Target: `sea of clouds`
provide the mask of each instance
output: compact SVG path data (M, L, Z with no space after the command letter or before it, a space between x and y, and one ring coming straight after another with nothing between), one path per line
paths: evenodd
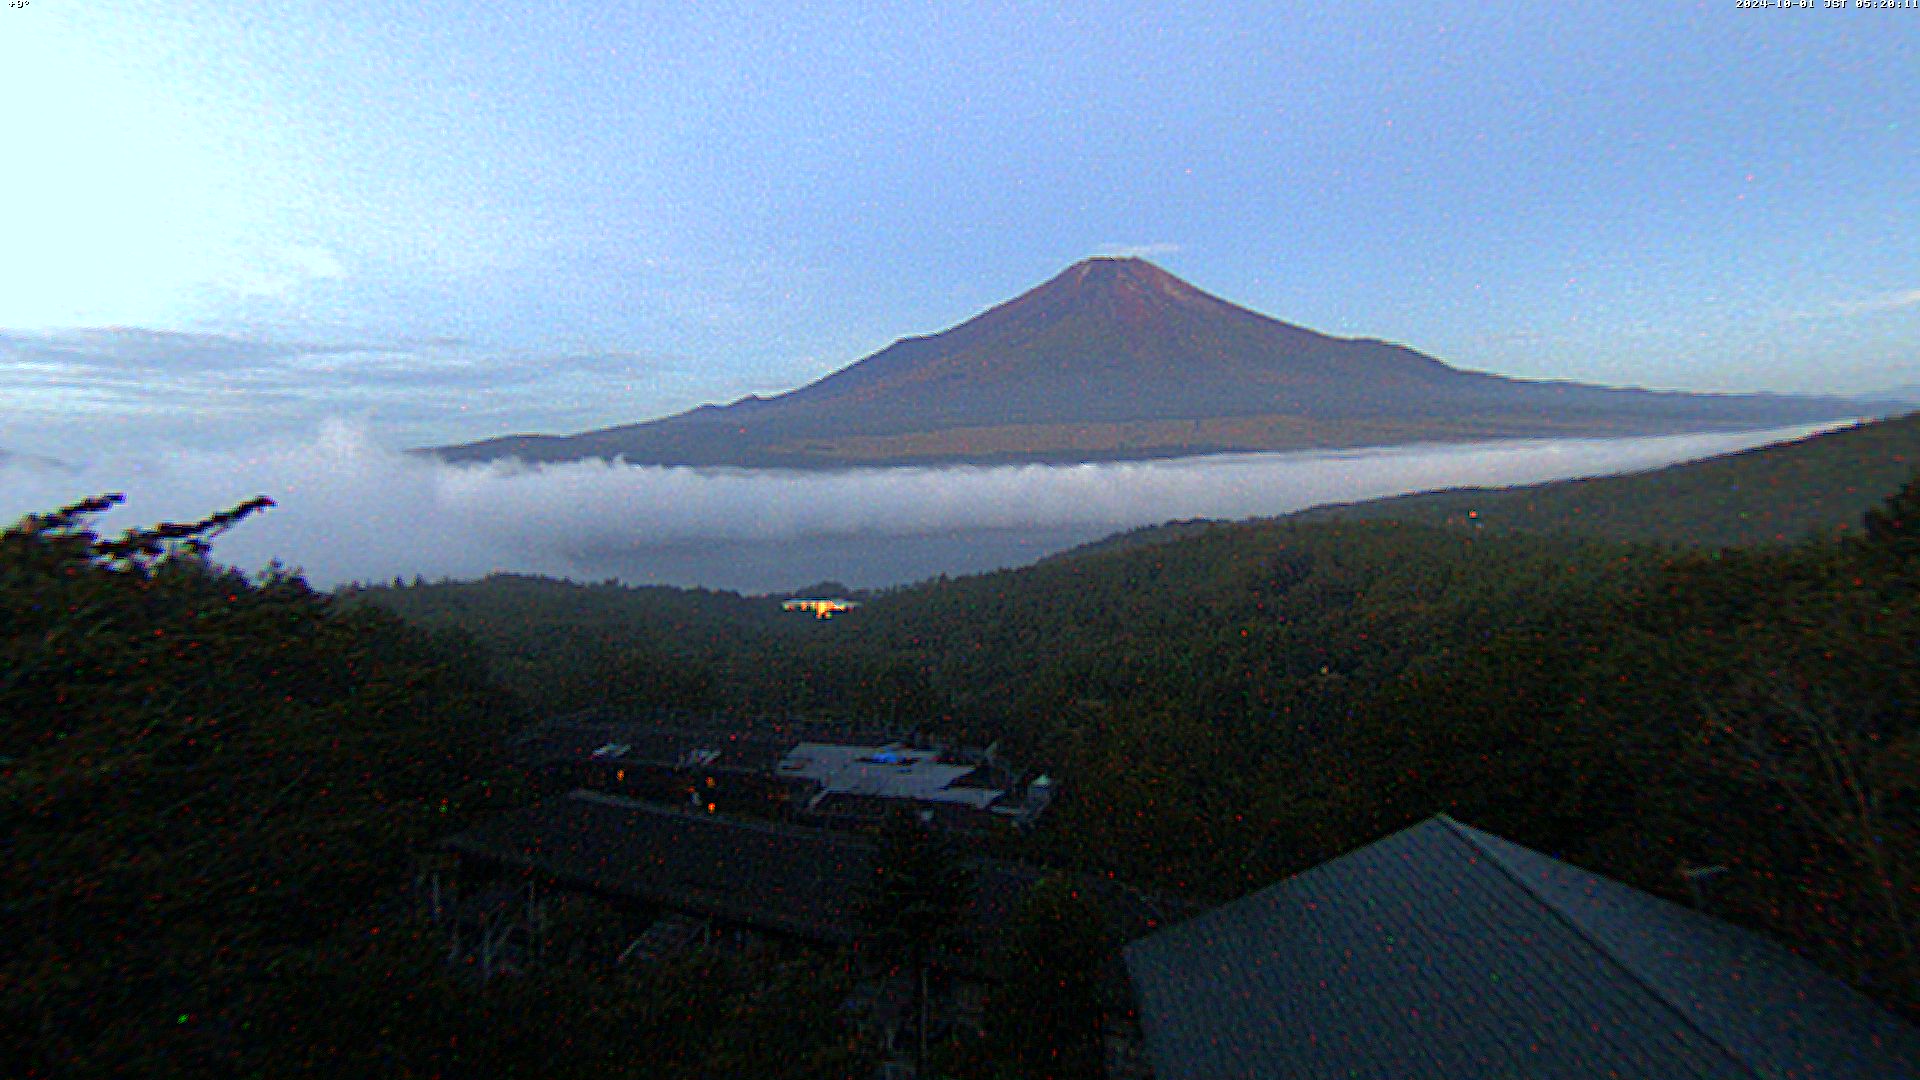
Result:
M600 461L529 467L513 462L456 466L380 448L364 426L330 420L316 432L244 451L181 449L88 457L81 445L63 462L18 457L0 461L0 518L8 522L102 492L125 492L128 502L99 521L102 533L164 520L192 521L256 495L271 496L278 506L245 521L214 543L215 559L253 572L274 560L302 570L316 587L394 578L478 578L496 570L772 593L831 578L860 588L1020 565L1067 547L1135 526L1196 517L1235 519L1282 514L1316 505L1458 486L1498 486L1647 469L1797 437L1833 425L1649 438L1516 440L1327 451L1247 454L1105 464L870 468L825 472L636 466Z

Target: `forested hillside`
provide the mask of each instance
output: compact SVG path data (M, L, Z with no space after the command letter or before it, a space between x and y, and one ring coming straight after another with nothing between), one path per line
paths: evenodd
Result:
M1797 542L1810 536L1829 537L1857 530L1862 514L1897 491L1920 462L1920 413L1871 421L1794 440L1644 472L1575 479L1504 488L1457 488L1312 508L1286 516L1291 521L1390 520L1480 531L1519 532L1573 538L1661 542L1713 547ZM1059 559L1183 539L1222 522L1199 519L1151 525L1116 534L1049 557Z
M1920 567L1912 555L1920 494L1912 487L1849 540L1727 551L1588 541L1388 522L1275 522L1209 526L1176 542L1092 552L1019 570L898 589L828 623L779 613L774 601L514 579L362 592L361 599L474 630L509 680L601 686L602 702L622 704L621 682L595 679L593 653L550 647L540 611L594 612L611 639L633 642L636 665L700 674L685 703L745 711L791 708L901 723L972 741L994 740L1063 778L1063 797L1029 853L1212 900L1239 895L1439 810L1672 898L1690 899L1681 866L1728 865L1707 899L1717 911L1790 942L1883 1000L1912 1011L1918 998L1914 951L1920 750L1913 710L1920 678L1911 643L1920 631ZM624 699L640 711L661 700L645 685ZM570 621L551 640L588 632ZM669 616L692 602L705 616Z
M619 972L555 969L481 986L445 964L445 941L425 926L410 888L419 858L438 839L527 796L504 756L504 734L537 714L487 681L471 647L456 634L422 632L373 607L340 605L284 571L253 578L206 561L204 539L268 505L262 499L200 522L97 537L87 520L113 501L105 497L25 520L0 535L0 941L0 1077L381 1076L842 1076L854 1060L835 1017L846 984L824 957L764 963L714 956Z
M1581 479L1502 489L1462 489L1425 493L1305 511L1297 519L1394 520L1486 529L1625 540L1660 540L1717 547L1788 542L1857 529L1861 515L1899 489L1920 463L1920 412L1704 460L1636 474Z
M408 890L420 858L438 838L529 796L502 754L505 735L544 715L590 704L648 714L663 707L849 717L973 741L1000 740L1010 757L1056 774L1063 794L1019 854L1213 902L1262 886L1438 811L1687 903L1686 868L1727 866L1698 900L1790 944L1891 1007L1920 1016L1920 716L1920 480L1836 539L1726 551L1587 541L1390 522L1275 522L1201 527L1179 542L1114 548L1013 571L894 590L827 622L780 611L776 599L513 578L316 593L285 571L251 578L209 562L200 547L265 504L106 540L86 526L105 499L28 519L0 536L0 811L8 844L1 885L4 1074L842 1075L868 1060L835 1020L848 973L822 954L707 956L628 970L555 968L481 987L447 967Z

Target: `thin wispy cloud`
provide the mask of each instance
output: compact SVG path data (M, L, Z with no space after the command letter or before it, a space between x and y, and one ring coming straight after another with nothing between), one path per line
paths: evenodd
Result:
M275 559L302 568L321 586L405 576L472 578L500 570L767 591L834 576L856 585L882 585L1030 560L1059 547L1139 525L1192 517L1230 519L1281 514L1315 505L1451 486L1508 484L1643 469L1793 437L1808 430L1608 440L1534 440L1083 465L861 469L833 472L642 467L599 461L532 467L509 463L457 467L380 448L362 425L331 421L312 437L247 450L155 452L60 467L19 459L0 462L0 517L9 520L105 491L127 491L128 503L107 520L112 529L164 520L190 520L263 493L280 505L217 541L216 558L252 571Z
M233 261L214 283L243 296L287 299L302 288L315 283L344 281L350 274L341 257L328 248L307 244L287 244L245 255Z
M514 351L485 349L455 340L261 340L216 334L115 327L49 332L0 331L0 398L9 402L8 429L0 444L66 457L81 440L97 450L104 434L125 442L187 442L206 447L258 440L260 431L313 430L326 416L368 416L404 444L449 442L512 430L572 431L632 419L641 406L622 406L618 387L651 392L674 388L697 374L684 358L627 351ZM114 414L122 420L111 432L88 431L81 420Z
M1103 245L1099 250L1101 254L1123 257L1152 258L1178 254L1183 249L1180 244L1169 242L1152 242L1148 243Z
M1845 314L1857 314L1895 311L1920 306L1920 287L1890 293L1860 301L1843 303L1838 306Z
M1816 310L1789 313L1788 318L1795 320L1810 320L1891 313L1920 306L1920 288L1912 288L1858 298L1835 300Z

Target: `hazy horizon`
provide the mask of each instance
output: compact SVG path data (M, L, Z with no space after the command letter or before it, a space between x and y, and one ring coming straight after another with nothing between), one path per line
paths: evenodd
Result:
M0 515L6 522L107 491L126 492L127 503L101 519L101 533L164 520L194 520L262 493L279 503L214 542L213 558L253 573L273 559L304 571L316 587L417 577L469 579L500 572L772 593L831 578L855 587L880 587L1029 563L1057 551L1134 527L1190 518L1236 519L1279 515L1314 506L1445 487L1506 485L1641 470L1776 442L1840 425L1804 425L1767 431L1613 439L1539 439L1199 457L1099 464L858 468L827 472L639 466L599 460L529 467L516 462L452 465L379 447L363 427L334 420L307 437L244 450L156 450L62 465L24 459L0 462Z

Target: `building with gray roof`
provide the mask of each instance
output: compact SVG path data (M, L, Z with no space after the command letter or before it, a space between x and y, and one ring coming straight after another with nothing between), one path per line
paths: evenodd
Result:
M826 730L800 723L690 724L671 726L644 720L614 719L592 712L549 721L520 734L513 744L517 758L537 775L544 790L556 794L582 787L687 806L742 810L822 823L878 821L893 805L911 805L946 828L965 832L1032 827L1053 798L1053 781L997 760L989 750L917 746L912 739Z
M1920 1076L1920 1032L1771 940L1440 816L1131 944L1125 952L1151 1060L1159 1080L1337 1077L1683 1078L1909 1080Z
M823 830L687 811L584 790L497 816L445 841L447 847L465 858L534 873L561 886L672 910L731 925L823 944L843 944L858 938L862 928L857 909L860 890L872 876L876 846L867 838ZM1005 862L974 859L975 889L967 910L970 930L1000 925L1039 875L1036 870Z

